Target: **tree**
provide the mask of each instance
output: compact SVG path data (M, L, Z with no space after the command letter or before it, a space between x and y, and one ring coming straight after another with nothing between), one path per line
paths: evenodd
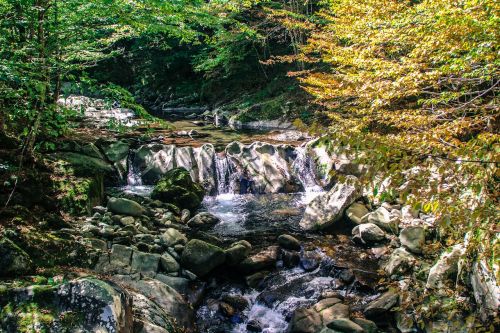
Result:
M325 108L331 121L330 127L333 146L343 146L361 161L374 166L367 178L391 176L395 188L407 181L409 173L417 173L412 183L399 193L403 201L410 202L424 210L436 214L443 227L442 232L461 242L465 233L470 231L476 242L470 243L484 248L492 256L498 219L498 164L500 160L500 118L498 93L500 89L500 60L498 56L500 36L500 3L492 0L477 1L473 0L456 1L434 0L414 1L328 0L320 14L324 21L315 31L303 50L303 57L316 66L315 70L302 74L301 81L305 89L316 98L318 104ZM381 187L375 184L374 193L381 195Z

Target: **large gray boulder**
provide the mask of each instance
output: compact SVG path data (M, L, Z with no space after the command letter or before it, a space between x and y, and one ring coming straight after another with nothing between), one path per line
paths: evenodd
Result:
M211 227L220 222L220 219L216 216L207 212L202 212L196 215L187 222L187 225L192 228L201 229L206 229Z
M300 227L306 230L318 230L328 228L341 219L346 208L353 204L361 195L361 187L356 177L352 176L348 176L343 183L338 183L328 192L320 195L311 201L305 210L304 215L300 223Z
M353 240L357 241L363 244L371 244L383 241L385 238L385 232L376 225L372 223L366 223L358 225L352 229Z
M399 220L391 215L389 211L384 207L380 207L373 212L372 212L367 215L367 222L375 224L387 232L397 233L398 229L398 224Z
M457 244L448 251L443 252L438 260L432 268L430 269L426 285L426 289L438 289L446 286L447 280L453 276L458 273L458 264L459 260L464 253L464 246L460 244Z
M350 313L349 306L341 303L341 300L336 298L327 298L320 301L309 308L299 308L293 313L289 328L289 333L317 333L326 325L334 320L343 318L348 320Z
M239 270L240 270L246 274L248 274L268 269L274 268L279 254L279 248L276 246L271 246L247 258L241 262L238 266Z
M384 270L388 276L399 275L405 274L407 272L413 267L417 260L407 251L403 248L396 248L390 256L387 261L382 265Z
M471 282L473 289L474 297L479 307L481 318L485 321L489 319L497 318L500 305L500 288L498 285L494 274L488 266L485 260L482 260L473 262L471 277Z
M182 254L181 261L182 266L201 277L207 274L215 268L221 265L225 262L225 253L223 249L198 239L191 239L186 245Z
M388 291L370 303L368 305L363 312L366 317L371 318L375 318L386 313L391 309L398 304L399 300L399 295L394 291Z
M401 245L408 249L411 252L417 254L421 254L425 243L425 229L420 226L410 226L405 228L400 231L399 239L401 243Z
M290 172L294 147L286 145L272 145L267 143L255 142L250 145L245 145L238 142L233 142L226 147L226 155L232 163L240 170L247 169L253 180L257 192L266 193L295 192L300 189L300 185L296 186L299 182L295 176Z
M133 168L138 171L144 184L154 184L164 175L170 170L175 167L175 151L176 147L174 145L152 144L140 146L135 152L133 160Z
M107 206L108 210L116 214L120 214L138 217L142 216L145 212L145 209L139 204L135 201L123 198L113 198L113 197L108 200Z
M346 211L346 215L351 222L355 224L361 224L362 222L362 218L369 213L369 211L367 207L363 204L358 202L354 202Z

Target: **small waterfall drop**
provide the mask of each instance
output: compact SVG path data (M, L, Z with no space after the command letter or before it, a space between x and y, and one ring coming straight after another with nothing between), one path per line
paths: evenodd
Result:
M130 186L140 186L142 185L142 181L141 177L140 172L135 169L133 161L134 154L130 153L128 157L127 164L128 164L127 185Z
M231 193L232 191L232 182L234 170L230 162L226 156L222 156L216 155L215 160L215 167L217 186L217 195Z
M317 183L314 170L315 166L314 162L311 157L307 153L305 147L296 147L295 151L297 155L291 166L292 171L302 184L304 187L305 192L319 192L323 191L322 187Z

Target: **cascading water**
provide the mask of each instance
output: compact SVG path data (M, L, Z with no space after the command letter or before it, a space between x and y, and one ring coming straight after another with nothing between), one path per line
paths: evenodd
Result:
M232 193L232 184L234 169L226 156L222 156L216 155L215 160L215 169L217 185L217 195L223 194Z
M313 159L307 155L306 148L304 147L295 147L296 157L291 166L292 171L302 184L304 188L305 192L320 192L324 189L317 183L315 175L315 167Z
M140 186L142 185L142 181L140 173L135 169L133 161L133 153L130 153L128 157L127 164L128 164L127 185L130 186Z

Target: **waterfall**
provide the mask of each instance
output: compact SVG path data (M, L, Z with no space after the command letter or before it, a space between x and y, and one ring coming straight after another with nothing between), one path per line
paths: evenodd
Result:
M132 186L138 186L142 185L142 181L140 172L139 171L135 169L133 161L134 153L130 152L127 160L128 168L127 181L127 185Z
M295 149L296 157L291 166L292 171L302 184L304 188L305 192L322 192L322 187L317 183L315 175L315 164L313 160L306 152L306 147L298 147Z
M215 160L215 167L217 186L217 194L224 194L232 192L232 184L231 184L233 177L234 169L226 156L222 156L216 155Z

